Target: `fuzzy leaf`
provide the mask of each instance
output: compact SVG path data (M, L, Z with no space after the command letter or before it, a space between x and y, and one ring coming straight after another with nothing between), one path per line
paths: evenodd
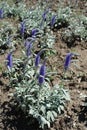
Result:
M45 119L44 117L40 116L40 120L39 120L42 128L45 129L43 128L47 125L49 129L50 127L50 122Z
M45 106L41 106L40 110L41 110L44 115L46 111L46 107Z
M34 114L34 110L32 109L30 109L29 114L32 115Z
M53 122L54 120L54 116L51 111L48 111L47 114L47 119L48 121L52 121Z
M55 118L57 117L57 113L54 111L52 111L53 114Z

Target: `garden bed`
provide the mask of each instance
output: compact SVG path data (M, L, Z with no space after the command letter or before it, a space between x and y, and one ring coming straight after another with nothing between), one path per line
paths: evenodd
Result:
M51 125L50 130L87 130L87 104L87 98L87 46L87 34L81 35L79 33L79 37L76 37L78 33L75 34L74 31L69 30L67 31L71 31L68 33L74 33L74 39L73 41L71 35L67 36L65 32L69 27L71 24L71 22L68 16L67 17L65 22L70 22L66 25L68 26L63 26L62 22L60 21L60 17L58 17L57 26L57 28L55 24L55 27L51 29L51 34L49 35L55 36L55 42L52 47L54 51L53 50L52 54L47 54L49 58L48 57L46 65L50 67L51 71L53 72L57 71L59 73L55 76L53 75L51 83L51 87L56 84L61 84L61 79L65 80L63 82L64 88L68 90L70 94L70 101L67 102L65 108L64 112L58 115L58 116L55 120ZM14 86L13 88L9 86L9 79L5 72L7 71L6 62L7 61L5 61L10 49L13 49L14 53L14 55L13 53L14 58L20 58L23 54L21 50L23 49L22 39L20 34L19 31L20 22L22 21L23 15L18 14L18 16L17 17L12 14L9 15L12 17L5 16L5 18L1 19L0 28L2 28L3 23L8 22L7 27L9 27L11 31L6 31L13 35L16 34L12 40L12 44L11 46L6 44L4 40L5 45L4 47L0 45L0 130L30 130L28 129L37 130L42 130L39 127L38 121L35 119L32 120L31 118L25 116L25 114L21 109L17 107L18 103L14 100L16 99L11 94L15 92L15 90ZM87 4L86 0L78 0L78 5L75 6L77 7L70 7L73 13L74 12L72 17L77 16L81 14L83 14L87 20ZM72 62L69 69L66 73L66 77L63 77L64 69L64 62L66 55L71 52L78 54L76 55L71 59L75 61L75 64ZM57 11L57 6L59 3L57 0L53 1L48 0L48 3L46 7L50 4L52 11L58 12ZM38 1L28 2L27 0L23 2L28 4L26 8L32 7L32 4L37 4ZM35 46L34 46L36 55L40 48L38 45L38 38ZM27 35L30 37L31 33L26 31L24 35L26 40ZM67 1L61 5L65 8L65 7L70 6L67 2ZM85 31L87 31L87 21L86 19L85 26ZM5 25L3 28L8 30ZM61 27L60 25L58 22L61 22ZM31 31L31 30L32 26L31 28L27 30ZM10 0L8 0L8 5L9 3ZM39 40L40 41L44 39L40 39ZM53 41L52 39L51 44ZM10 27L8 26L11 25ZM49 47L49 42L48 45ZM71 30L71 26L70 27Z

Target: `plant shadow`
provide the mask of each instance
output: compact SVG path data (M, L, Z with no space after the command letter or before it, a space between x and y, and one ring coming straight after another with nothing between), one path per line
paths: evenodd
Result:
M18 109L17 108L17 104L12 100L14 99L9 100L11 101L7 101L2 104L1 105L2 113L1 111L0 115L2 118L2 122L1 120L2 124L3 130L30 130L28 129L33 130L41 130L39 127L38 122L34 119L33 123L32 120L32 119L28 117L26 117L22 110ZM32 122L31 123L31 124L28 123ZM15 103L16 105L14 105Z
M87 106L80 106L81 111L79 112L78 117L79 122L82 123L82 121L87 128ZM85 102L84 103L85 105Z

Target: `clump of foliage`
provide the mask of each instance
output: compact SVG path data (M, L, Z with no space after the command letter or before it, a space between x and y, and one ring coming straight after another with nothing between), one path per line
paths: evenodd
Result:
M0 9L3 9L3 17L11 17L9 18L14 17L15 17L19 19L21 21L25 20L23 19L28 19L28 23L30 20L30 22L35 24L36 25L40 24L42 15L46 8L45 4L40 5L42 4L39 2L35 5L30 8L29 6L29 9L23 1L21 2L20 0L17 5L13 3L11 7L7 2L1 2ZM53 12L49 11L46 21L49 21L49 18L51 18L51 13ZM48 8L47 10L49 10Z
M71 47L77 39L78 42L79 41L83 41L81 40L87 41L87 17L83 15L75 16L75 14L70 18L69 23L69 25L62 34L62 38L64 41L65 42L69 44L71 44Z
M6 50L9 46L14 46L14 42L16 41L13 41L13 38L15 34L16 30L15 26L14 28L13 25L11 23L7 22L3 21L5 22L1 21L0 25L1 23L0 34L0 48L1 50L0 51L4 50L2 51Z
M69 7L63 8L59 7L61 8L58 8L57 13L57 19L56 17L57 21L56 19L56 25L55 25L57 29L63 28L64 27L68 27L69 23L69 20L72 12L70 8Z
M37 119L39 123L40 127L44 129L48 127L49 129L50 127L50 123L52 123L59 114L61 114L62 111L64 111L65 103L65 102L70 100L69 99L68 91L67 91L63 88L59 88L61 87L57 85L55 86L51 86L53 87L52 89L46 81L44 84L45 85L39 86L38 84L34 83L33 79L32 81L29 82L28 80L27 85L26 87L26 83L22 83L22 87L21 84L18 84L16 88L16 91L14 95L15 98L19 104L19 108L20 106L21 108L27 116L32 116L32 117Z
M6 17L12 18L10 17L15 17L22 20L23 19L24 19L26 15L27 18L27 12L28 12L26 8L26 6L22 1L21 3L17 5L13 3L11 7L7 2L2 2L0 6L1 9L2 7L3 11L3 15L4 19Z

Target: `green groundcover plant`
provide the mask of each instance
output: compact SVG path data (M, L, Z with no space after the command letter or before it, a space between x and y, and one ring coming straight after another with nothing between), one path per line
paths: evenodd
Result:
M12 27L14 26L10 23L6 21L3 22L4 21L1 21L0 25L1 23L0 34L0 48L4 49L3 48L5 49L9 47L11 42L12 42L13 45L14 43L14 41L12 40L15 34L16 29L14 28L16 27Z

